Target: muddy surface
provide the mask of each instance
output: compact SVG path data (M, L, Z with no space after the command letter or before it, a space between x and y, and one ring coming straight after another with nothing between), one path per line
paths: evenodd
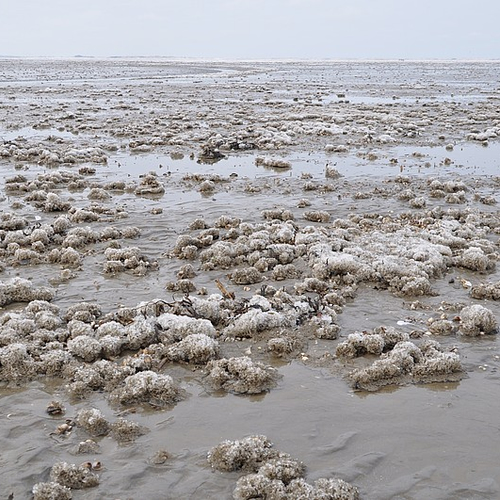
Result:
M316 498L312 485L320 478L344 480L353 487L342 498L393 499L487 499L500 497L498 399L500 352L497 339L500 293L498 196L500 164L499 63L490 62L234 62L108 59L39 60L1 59L0 64L0 398L1 482L4 498L32 498L35 484L35 498L51 498L49 490L77 499L117 498L255 498L242 485L252 480L265 499L270 479L244 467L222 471L206 458L220 442L264 434L276 449L301 462L300 484L310 492L275 498ZM295 483L279 476L272 487L292 490Z

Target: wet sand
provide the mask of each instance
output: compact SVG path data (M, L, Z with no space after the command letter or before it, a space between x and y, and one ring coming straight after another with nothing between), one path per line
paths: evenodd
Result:
M364 499L486 499L499 497L497 391L500 356L496 331L479 322L467 326L465 307L479 303L497 320L500 315L494 284L500 281L498 270L499 103L498 62L226 62L110 59L38 60L4 59L0 61L0 165L2 324L0 348L2 483L5 497L31 498L33 485L48 481L54 463L101 462L98 486L70 491L75 499L120 498L232 498L238 479L249 472L218 472L207 461L207 453L222 441L264 434L279 449L305 464L308 484L319 478L339 478L351 483ZM437 341L441 350L393 378L377 380L377 390L364 390L351 376L391 355L387 339L383 352L347 357L339 355L338 346L356 332L361 342L374 338L380 327L391 328L425 354L425 341ZM77 385L79 369L91 369L104 359L116 367L171 376L183 397L164 406L152 397L128 402L120 378L112 388L103 382L86 391ZM245 356L277 376L267 387L239 380L217 386L217 361ZM97 408L111 425L123 417L140 425L144 432L123 440L117 432L94 437L76 421L80 411ZM195 327L200 346L217 345L217 350L201 361L169 329L176 320L164 313L205 322ZM98 304L101 313L78 323L67 315L69 308L82 303ZM418 374L424 363L459 359L460 370ZM99 330L123 308L129 308L118 329L105 344ZM28 299L7 291L14 278L28 279L36 293ZM88 439L96 440L100 452L75 454L75 446ZM136 344L130 339L143 322L157 330ZM48 415L45 408L54 399L64 404L65 414ZM63 360L55 369L43 359L52 350ZM262 324L239 326L248 313L258 315ZM50 291L44 306L32 301L43 287ZM207 313L208 301L215 300L221 319ZM14 358L12 344L27 346L27 353ZM216 279L235 297L223 300ZM71 428L57 431L69 419ZM163 449L169 458L157 459Z

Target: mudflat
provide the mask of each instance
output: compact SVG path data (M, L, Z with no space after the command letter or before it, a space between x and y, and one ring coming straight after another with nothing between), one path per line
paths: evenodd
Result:
M500 285L499 260L500 113L499 63L491 61L207 61L156 59L26 59L0 58L0 441L2 449L0 479L6 498L147 499L257 498L490 499L500 496L498 413Z

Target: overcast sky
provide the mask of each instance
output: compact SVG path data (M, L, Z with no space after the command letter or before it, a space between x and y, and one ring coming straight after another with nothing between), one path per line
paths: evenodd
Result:
M408 59L449 58L500 58L500 0L210 0L0 0L0 55L17 56L164 56L232 59L237 58L261 59L266 58L404 58Z

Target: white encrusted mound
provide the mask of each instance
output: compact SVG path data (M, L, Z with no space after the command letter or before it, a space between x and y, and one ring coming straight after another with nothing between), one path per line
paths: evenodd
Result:
M266 436L260 435L253 435L240 440L231 441L225 440L208 452L207 459L210 465L215 469L219 471L228 472L240 470L255 471L266 461L270 459L278 456L279 452L273 448L273 445Z
M162 330L159 335L162 342L168 344L172 342L179 341L192 334L203 334L213 338L217 336L216 330L210 321L206 319L198 319L187 316L168 313L164 313L155 320Z
M51 301L54 297L54 293L51 289L44 287L35 287L31 281L21 278L14 278L4 282L0 282L0 307L1 307L14 302L29 302L35 300Z
M251 337L255 334L263 331L288 325L290 318L274 310L264 311L259 308L252 308L237 318L234 322L224 329L223 334L234 337Z
M233 492L233 499L238 500L264 499L287 500L359 500L358 488L340 479L319 479L312 485L304 481L305 467L303 463L293 458L288 454L275 449L266 436L260 435L255 435L239 440L233 441L227 440L222 442L208 452L207 460L214 469L224 472L245 471L250 473L240 477Z
M107 435L110 429L110 424L105 418L100 410L95 408L91 408L87 409L83 409L78 412L75 419L77 426L82 428L89 434L94 437Z
M32 490L33 496L33 500L70 500L74 497L72 497L71 489L56 482L46 482L44 483L38 483L33 486Z
M219 343L214 339L202 333L198 334L192 334L187 336L182 340L180 342L170 346L167 352L167 357L173 361L179 361L196 364L204 364L213 359L217 358L219 353Z
M83 465L70 464L66 462L58 462L51 468L50 475L51 481L58 483L63 486L73 489L80 489L92 487L99 485L99 476Z
M422 344L421 348L417 347L414 343L407 341L397 343L392 350L385 354L371 365L365 368L355 370L350 373L349 377L354 388L369 391L375 391L386 385L401 385L411 383L428 383L433 382L456 381L463 377L463 371L458 354L452 352L444 353L437 341L429 340Z
M484 334L493 334L497 332L498 328L498 323L495 316L491 310L478 304L476 304L463 308L460 314L461 321L460 324L460 330L464 335L471 336L478 336Z
M123 404L147 402L157 405L173 405L183 398L182 392L170 375L157 374L156 372L146 370L127 377L124 381L123 385L112 392L111 398Z
M278 373L276 369L258 362L253 362L249 357L245 357L222 358L224 359L210 361L207 366L208 373L207 378L211 386L216 389L222 389L228 392L239 394L257 394L268 391L275 386L279 377Z
M350 335L349 333L347 340L338 344L336 348L336 354L340 357L347 357L352 358L366 354L373 354L378 355L382 353L385 345L383 337L377 334L368 334L357 332Z

